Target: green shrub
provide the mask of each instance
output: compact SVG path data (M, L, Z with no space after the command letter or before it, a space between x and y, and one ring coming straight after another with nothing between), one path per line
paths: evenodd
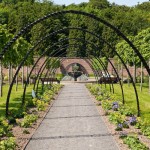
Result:
M127 135L129 136L123 138L123 142L128 145L131 150L149 150L148 146L147 148L142 142L141 143L137 136L133 135L135 136L131 135Z
M112 102L107 100L103 100L101 103L103 109L107 110L111 110L112 108Z
M12 125L9 125L7 120L4 120L0 121L0 137L6 136L10 136L13 134L10 132L12 128Z
M25 116L22 121L21 121L17 119L16 122L22 127L28 128L28 127L32 126L33 123L36 122L37 118L38 120L38 116L33 114L27 114L29 115L25 115Z
M0 149L3 150L15 150L17 145L15 141L15 138L11 137L5 140L2 140L0 143Z
M36 98L33 99L33 104L36 106L39 111L44 111L46 109L47 103L42 100L40 100Z
M132 116L133 114L133 112L130 107L127 106L122 104L121 106L120 104L119 111L122 115L128 116Z
M125 116L120 114L119 112L111 112L109 116L109 121L117 125L118 124L123 124L125 120Z

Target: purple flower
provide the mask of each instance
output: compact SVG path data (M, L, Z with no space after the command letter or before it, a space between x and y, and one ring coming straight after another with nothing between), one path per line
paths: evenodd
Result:
M135 116L131 116L129 120L130 125L135 125L137 121Z
M120 122L117 126L118 127L114 130L118 131L122 131L123 126Z
M120 132L120 136L119 137L123 139L124 138L128 136L129 135L125 132Z
M113 102L113 105L118 105L118 102Z
M123 124L123 128L129 128L128 122L126 121L124 121Z
M118 102L113 102L112 107L113 110L116 111L118 110L119 106Z
M123 127L121 123L120 122L117 126L118 128L122 128Z

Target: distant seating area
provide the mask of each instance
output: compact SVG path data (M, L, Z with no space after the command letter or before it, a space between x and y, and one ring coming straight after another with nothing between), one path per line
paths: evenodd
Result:
M56 78L40 78L40 79L43 85L44 84L50 82L58 82L56 83L60 84L60 80L59 80Z

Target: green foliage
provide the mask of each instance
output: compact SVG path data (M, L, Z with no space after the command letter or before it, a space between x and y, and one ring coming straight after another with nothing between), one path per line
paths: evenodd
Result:
M125 120L125 116L120 114L119 112L111 112L109 116L109 121L110 121L115 124L116 124L116 125L120 123L121 124L123 124Z
M145 59L145 60L149 60L150 54L150 50L149 52L150 46L149 44L150 40L150 28L146 28L148 29L143 30L136 35L135 37L131 36L129 38L137 48L142 55ZM129 62L131 64L136 63L134 64L138 64L140 63L140 59L139 58L134 52L130 46L124 41L122 41L116 45L116 49L119 54L120 55L124 57L122 57L125 62Z
M0 141L0 149L3 150L15 150L17 145L15 141L15 138L11 137L10 138Z
M136 135L128 135L128 136L123 138L124 143L128 145L131 150L147 150L150 148L147 147L141 142L140 141L137 137Z
M103 100L101 103L102 107L106 110L111 110L112 108L112 102L107 100Z
M90 0L89 3L89 5L93 7L93 8L102 9L106 8L110 6L109 2L106 0L100 0L102 1L96 0Z
M133 112L129 106L125 105L120 105L119 110L119 111L122 115L129 116L133 115Z
M143 120L139 118L138 117L138 121L136 125L136 128L141 129L142 134L148 137L149 139L150 137L150 125L148 121L150 121L146 119L144 120Z
M36 98L32 99L32 101L34 105L35 106L36 106L39 111L44 111L48 105L49 102L53 99L54 95L58 93L58 92L62 86L58 84L56 85L54 87L54 85L49 89L50 88L45 86L44 89L45 92L43 94L40 99L38 98Z
M33 104L36 106L39 111L44 111L46 109L47 103L46 103L42 100L40 100L36 98L33 99Z
M150 137L150 126L143 126L142 125L141 130L143 134L144 135L148 137L149 139Z
M117 100L119 99L118 95L114 94L116 96L112 96L109 92L105 91L98 94L94 94L101 91L101 88L97 85L87 84L86 86L95 96L97 100L101 100L101 104L103 108L104 109L106 110L109 118L109 121L116 125L116 131L122 131L124 127L125 128L129 128L131 126L129 125L134 125L134 127L140 129L142 134L147 137L150 138L150 133L149 118L146 120L141 119L141 117L136 117L135 118L134 113L132 110L128 105L124 105L119 101ZM128 145L130 149L135 150L140 150L140 149L144 150L148 150L148 148L142 143L139 140L136 136L121 135L120 137L123 139L124 143ZM118 108L117 111L111 111L114 110L112 106L114 106L114 104L117 104ZM105 97L106 95L106 99Z
M31 46L24 38L20 37L20 39L19 37L11 48L10 47L8 52L4 54L4 58L2 62L3 62L4 66L8 66L9 64L13 64L13 66L15 66L22 60L25 55L27 51ZM1 25L0 23L0 39L1 37L0 46L0 50L2 50L7 42L13 37L13 34L9 33L9 30L7 29L7 25ZM31 54L26 61L26 65L29 64L31 64L33 62L33 58Z
M46 69L56 69L60 67L60 60L56 58L50 58L48 62L47 63L46 67L48 68Z
M94 58L92 60L92 65L93 69L99 71L100 70L104 70L103 66L105 66L107 69L108 63L108 62L106 58L107 57L103 57L101 58L96 58L98 59ZM101 60L98 60L99 59Z
M10 136L11 135L10 130L11 132L12 127L13 126L9 125L7 120L1 120L0 123L0 137L6 136Z
M19 119L16 119L16 121L21 127L25 127L26 128L31 127L34 122L36 122L36 121L38 118L38 116L33 114L28 114L24 116L23 120L20 121Z

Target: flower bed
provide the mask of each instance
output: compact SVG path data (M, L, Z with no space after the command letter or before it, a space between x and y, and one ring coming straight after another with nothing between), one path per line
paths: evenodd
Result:
M120 132L120 138L123 139L123 142L128 145L130 149L143 150L148 150L150 147L150 140L147 138L150 138L150 129L149 125L146 120L141 120L141 118L140 117L136 117L132 111L128 106L122 104L121 100L118 100L115 96L114 94L110 94L110 93L102 89L101 88L99 85L95 84L96 85L91 84L87 84L87 87L92 94L93 94L95 98L98 102L98 106L99 104L103 109L105 111L105 115L107 115L109 121L115 126L115 130L116 132ZM133 135L134 132L134 137ZM147 140L142 140L145 139Z
M58 92L62 86L63 85L56 84L58 85L54 85L50 90L47 86L47 89L46 87L43 94L38 98L30 99L30 100L26 102L25 106L16 112L10 112L11 116L7 119L1 120L0 123L0 149L4 150L8 150L8 149L12 150L16 150L23 149L28 142L31 137L42 120L44 115L46 115L46 113L51 104L51 102L55 97Z

